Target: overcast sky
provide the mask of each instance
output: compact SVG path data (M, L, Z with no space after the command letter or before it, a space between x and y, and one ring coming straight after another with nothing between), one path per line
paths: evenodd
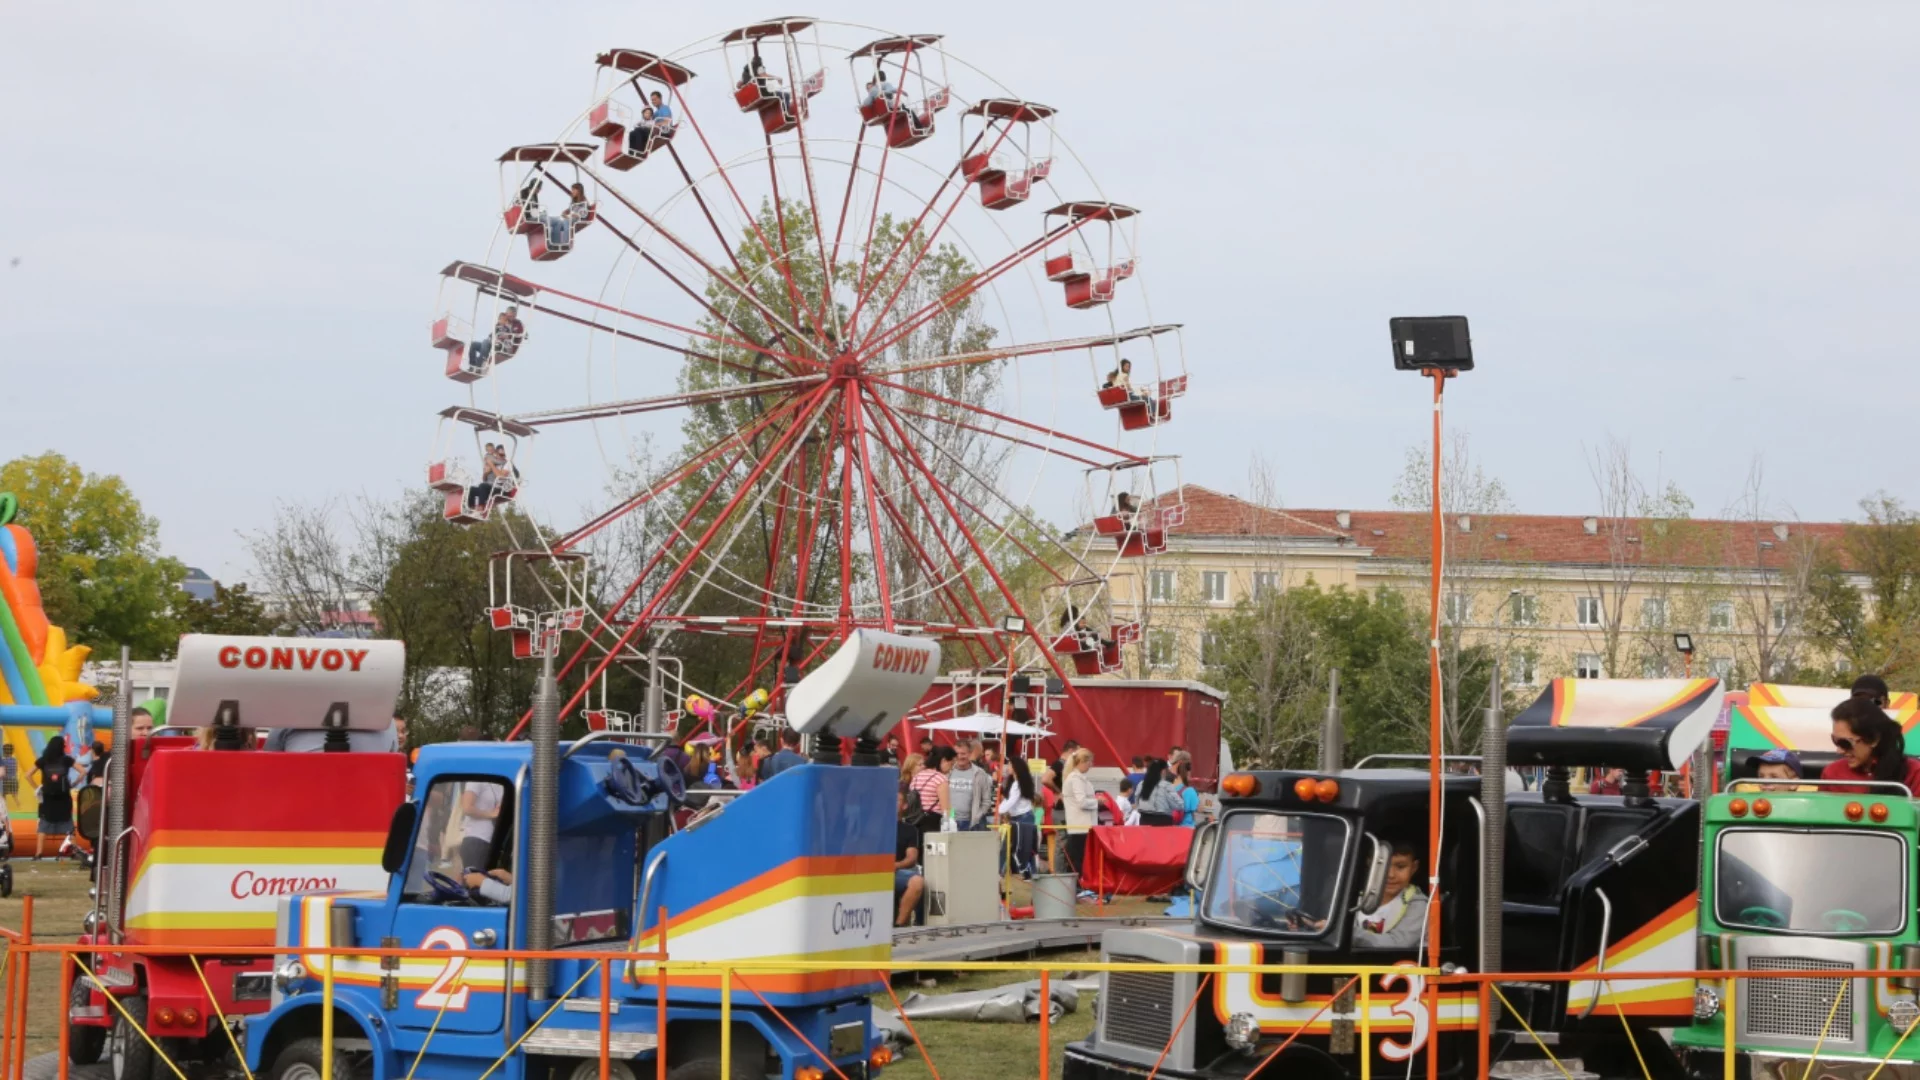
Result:
M1140 246L1155 318L1185 323L1192 389L1159 447L1183 455L1186 480L1238 491L1254 452L1273 462L1289 506L1381 507L1426 420L1425 385L1390 369L1385 321L1396 313L1469 315L1480 368L1450 388L1448 418L1527 512L1583 513L1596 501L1583 454L1612 435L1628 440L1645 472L1676 481L1709 513L1734 497L1754 455L1764 454L1771 496L1805 520L1843 517L1876 488L1918 503L1914 311L1920 288L1920 143L1913 138L1920 80L1920 4L1888 2L1073 4L902 5L895 0L814 14L947 36L948 49L1022 95L1059 107L1061 131L1109 197L1144 208ZM499 208L492 159L508 143L550 138L590 101L593 53L613 43L664 52L769 13L756 5L462 3L9 3L0 26L0 459L56 448L94 471L122 474L157 518L169 553L230 578L247 569L239 531L264 525L276 500L393 492L417 482L448 387L424 341L440 266L473 250Z

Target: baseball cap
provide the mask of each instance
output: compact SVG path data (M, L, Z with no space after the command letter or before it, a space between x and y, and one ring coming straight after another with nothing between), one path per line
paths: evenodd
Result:
M1781 748L1773 748L1759 755L1757 760L1762 763L1773 764L1786 764L1790 766L1797 772L1801 769L1801 761L1798 755L1792 750Z

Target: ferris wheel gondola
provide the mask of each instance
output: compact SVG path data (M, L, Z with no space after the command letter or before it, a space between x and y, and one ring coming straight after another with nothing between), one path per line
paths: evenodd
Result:
M863 626L942 640L954 667L1041 665L1063 680L1118 671L1139 624L1104 600L1113 573L1157 552L1179 520L1177 478L1157 440L1186 369L1177 326L1154 323L1143 287L1115 288L1137 275L1137 211L1110 201L1058 136L1056 110L1029 102L950 55L942 38L787 18L744 26L682 50L607 49L596 58L593 94L552 142L516 146L500 157L502 209L486 259L447 267L432 340L471 399L447 418L479 433L508 432L516 513L495 518L509 531L532 529L519 472L521 441L538 429L551 476L579 477L578 454L600 454L610 490L572 520L515 539L515 548L591 558L606 567L585 606L564 602L549 574L517 576L502 610L583 609L578 632L562 628L562 678L579 680L569 713L610 668L690 633L738 641L740 674L725 686L684 688L724 704L765 682L789 682ZM1124 400L1104 435L1088 397L1081 353L1153 363L1147 423ZM1068 504L1080 483L1104 485L1102 521L1119 489L1144 502L1114 530L1048 525L1029 507ZM1050 627L1057 612L1092 606L1103 612L1094 647L1063 649ZM458 490L447 449L431 482L447 496L449 521L485 521L489 501ZM591 231L549 232L557 204L536 197L578 183L591 211ZM487 334L511 305L515 319L540 319L538 347ZM1020 210L1038 190L1061 185L1076 197L1043 214ZM961 148L931 138L940 112L957 102ZM665 461L641 457L648 440L678 431L686 446ZM543 501L543 517L571 514L579 498Z

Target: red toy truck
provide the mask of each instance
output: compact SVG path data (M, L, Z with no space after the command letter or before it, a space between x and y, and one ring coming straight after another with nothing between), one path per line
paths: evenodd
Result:
M217 1058L231 1049L216 1024L267 1009L271 992L271 952L280 897L319 890L384 889L381 850L393 811L405 798L406 762L399 752L266 752L247 728L325 729L328 751L347 750L350 732L388 732L402 679L404 648L401 642L187 635L181 641L178 684L169 711L177 721L215 728L215 749L198 749L196 739L174 736L115 741L115 754L124 754L125 814L117 833L107 837L95 911L88 916L83 942L101 947L88 962L98 981L76 977L69 1013L71 1061L92 1064L110 1045L115 1080L171 1078L172 1074L128 1022L137 1022L175 1060ZM257 946L259 955L193 958L115 950L115 946Z

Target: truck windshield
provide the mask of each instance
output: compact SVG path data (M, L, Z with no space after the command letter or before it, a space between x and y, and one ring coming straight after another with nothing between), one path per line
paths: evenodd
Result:
M1272 932L1315 935L1324 930L1333 912L1349 834L1348 821L1335 816L1236 811L1223 820L1213 868L1205 894L1205 915L1211 920Z
M1895 833L1796 829L1739 829L1724 831L1719 838L1714 888L1716 920L1724 926L1787 933L1889 935L1903 930L1908 906L1906 841Z

